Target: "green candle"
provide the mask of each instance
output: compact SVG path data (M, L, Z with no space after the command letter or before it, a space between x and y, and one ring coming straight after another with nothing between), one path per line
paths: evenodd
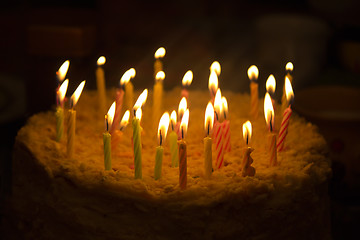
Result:
M60 142L61 139L63 134L64 128L64 101L66 93L68 86L68 79L66 79L61 85L58 89L56 95L57 93L57 102L56 115L56 141Z
M111 160L111 135L108 131L103 134L104 152L104 160L105 170L110 170L112 169Z
M64 112L62 107L58 106L56 112L56 141L59 142L60 142L61 139L63 134L64 128Z
M142 179L142 166L141 141L141 137L140 120L135 116L132 121L133 133L133 141L134 159L135 179ZM142 109L140 107L137 111L137 112Z
M157 180L161 178L162 167L163 153L164 150L162 146L158 146L156 149L155 165L154 174L154 179Z
M161 178L162 165L163 153L163 149L162 145L166 137L167 132L169 124L170 118L168 113L166 111L162 116L159 123L158 132L158 142L159 146L156 148L155 165L154 172L154 176L155 180L157 180Z
M171 156L171 166L174 167L178 167L179 161L178 144L177 145L178 136L176 132L175 131L171 131L169 135L169 140Z

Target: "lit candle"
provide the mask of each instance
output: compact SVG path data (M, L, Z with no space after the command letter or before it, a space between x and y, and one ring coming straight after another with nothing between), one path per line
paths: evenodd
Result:
M156 126L156 123L159 121L161 112L162 112L162 108L163 88L163 81L165 78L165 74L163 71L159 71L156 75L154 87L153 92L153 110L152 114L153 118L153 125Z
M258 94L258 77L259 73L258 69L255 65L251 65L253 66L250 66L247 73L250 80L250 115L254 120L257 119L259 111Z
M171 113L170 117L171 121L170 120L171 130L172 130L169 134L169 141L171 157L171 166L174 167L178 167L179 161L179 155L177 142L178 138L178 135L176 131L175 132L175 127L177 123L177 115L175 110L174 109Z
M274 96L276 88L276 81L274 75L270 74L266 82L266 89L268 93L269 93L272 101L273 106L273 108L275 103L274 99Z
M105 63L106 62L106 58L103 56L102 56L98 58L97 62L96 77L97 86L99 101L99 109L101 113L105 113L107 104L106 101L106 95L105 76L104 71L102 67Z
M58 86L60 86L60 85L64 80L68 70L70 62L68 61L70 60L66 60L60 67L56 73L58 82Z
M120 123L120 130L114 130L116 131L112 134L112 138L111 147L113 151L117 148L116 147L120 141L121 135L122 137L123 132L128 124L130 116L130 112L128 109L124 114L122 119Z
M60 142L61 139L63 134L64 124L64 101L66 93L68 86L68 79L66 79L61 85L58 90L57 93L57 97L58 101L56 111L56 141Z
M155 60L154 67L154 78L156 78L156 74L160 71L163 71L163 65L161 61L161 59L165 56L166 52L165 48L164 47L160 47L159 50L158 48L154 55Z
M185 74L182 80L182 88L183 86L181 93L181 97L186 97L184 98L188 99L188 88L191 84L193 79L193 72L190 70L188 70Z
M124 79L125 91L125 109L131 109L133 105L133 101L134 89L132 82L130 80L135 77L136 73L135 69L134 68L130 68L126 73L128 72L130 77L129 79Z
M224 151L229 152L231 151L231 141L230 124L230 120L228 120L228 105L227 100L223 95L221 99L222 101L222 106L223 112L222 110L223 116L223 120L224 118L222 125L223 130L224 146Z
M273 133L274 119L275 119L274 114L274 109L273 107L271 98L268 92L267 92L265 96L264 103L264 113L266 122L268 126L270 132L269 137L269 143L270 163L270 167L272 166L276 166L277 164L277 157L276 138L276 134Z
M221 92L219 88L216 93L214 103L215 121L214 126L214 130L213 135L214 133L214 140L216 152L216 168L219 169L222 167L224 159L224 146L223 129L222 125L223 117L223 109L222 105Z
M142 106L146 101L148 93L148 89L145 89L140 95L137 100L133 108L134 116L133 121L132 119L133 135L133 141L134 159L135 179L142 179L142 156L141 152L142 148L141 141L141 132L140 121L142 116L142 112L141 108Z
M212 140L211 136L214 120L214 110L213 106L211 102L210 101L207 105L205 113L205 122L204 124L206 136L204 139L204 162L205 178L210 178L212 173Z
M212 102L214 102L214 97L215 99L216 92L218 88L218 77L215 71L211 71L210 74L209 79L208 86L210 93L210 97L211 95Z
M293 64L290 62L289 61L286 65L285 70L286 68L286 75L284 79L283 93L281 102L282 104L282 111L283 111L287 108L288 104L287 98L286 95L286 88L285 90L286 78L290 79L289 80L291 84L292 82L293 76L292 78Z
M162 116L159 123L158 132L158 142L159 146L156 149L155 163L154 174L154 179L157 180L161 178L162 166L163 153L164 149L162 146L162 145L165 140L168 129L170 118L168 112L165 112Z
M67 155L70 159L73 156L74 150L75 127L76 123L76 112L74 109L76 105L81 94L85 84L85 80L79 84L79 85L75 91L72 95L70 101L70 106L68 119L67 138Z
M125 84L127 84L134 75L135 74L134 71L136 71L132 68L125 72L121 78L119 84L120 82L118 89L117 87L116 92L115 103L116 101L115 109L115 113L113 123L110 129L110 133L113 134L119 127L121 113L122 109L124 93L124 88Z
M179 142L179 185L181 190L182 190L186 189L187 181L187 148L185 140L185 136L187 132L188 123L189 119L189 109L187 109L184 114L181 121L180 128L181 135L181 139Z
M243 138L247 146L244 152L244 156L241 167L241 172L243 177L250 176L254 176L255 174L255 168L250 165L253 163L253 160L250 154L255 150L253 148L248 146L251 139L252 133L252 126L250 121L248 121L243 124Z
M105 116L105 131L103 135L104 153L104 162L105 170L111 170L111 157L112 159L111 152L111 134L109 131L113 122L115 111L115 102L113 102L113 103L109 109L107 114Z
M221 72L221 67L219 62L218 61L214 61L211 65L210 68L210 72L214 71L215 72L217 76L219 76Z
M294 98L294 95L290 80L289 78L286 78L285 84L287 103L288 103L288 107L284 110L283 117L281 124L278 138L277 151L282 151L284 148L284 144L288 131L289 122L291 114L292 114L291 105Z
M188 107L187 106L187 101L185 97L183 97L180 102L178 108L178 122L176 123L175 130L178 134L178 139L182 139L181 138L180 126L183 115Z

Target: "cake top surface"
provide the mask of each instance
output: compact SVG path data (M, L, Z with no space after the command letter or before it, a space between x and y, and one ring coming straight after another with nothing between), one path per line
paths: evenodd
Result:
M225 164L220 170L214 170L210 179L204 178L204 145L203 140L205 136L204 125L205 109L209 99L209 91L190 91L188 105L190 112L189 126L185 140L187 144L187 189L181 190L179 186L179 168L172 168L168 138L165 141L162 168L162 177L158 180L154 180L155 155L157 144L157 133L158 123L153 124L152 111L152 92L143 108L142 127L142 179L134 179L132 139L132 127L130 123L120 137L119 143L112 155L112 171L104 171L103 135L104 131L104 115L99 113L97 95L96 91L84 91L76 108L76 132L74 150L74 155L71 159L66 156L66 118L67 110L65 110L65 129L63 139L59 142L55 141L56 129L55 112L51 111L32 116L18 134L17 143L25 146L54 181L59 177L69 180L81 189L95 191L99 193L138 200L146 199L150 202L154 202L168 206L180 205L211 205L226 199L256 203L273 195L300 191L304 185L318 184L327 180L330 173L330 161L325 155L327 145L315 126L293 113L290 122L284 150L277 154L279 166L269 168L268 133L263 112L263 100L259 99L259 118L252 121L253 134L250 144L254 149L251 155L254 160L252 165L257 170L254 177L241 177L241 164L246 146L242 134L242 124L249 119L250 97L246 94L223 91L223 95L228 99L231 137L231 152L225 154ZM180 99L180 89L164 92L163 110L170 112L177 109ZM275 104L275 132L278 132L282 117L280 106ZM115 90L108 92L108 106L115 97ZM213 163L216 158L213 153Z

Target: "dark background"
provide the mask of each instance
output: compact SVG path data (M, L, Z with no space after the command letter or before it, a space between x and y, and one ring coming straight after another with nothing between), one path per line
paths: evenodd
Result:
M54 1L37 0L26 1L1 1L0 16L0 146L1 160L0 165L1 201L11 195L11 152L16 133L30 115L40 111L50 110L55 101L54 90L56 86L55 72L65 60L70 59L70 68L67 76L70 80L69 93L83 80L87 80L86 88L95 89L95 71L97 58L102 55L107 56L105 67L107 88L115 87L123 73L132 66L136 69L137 75L133 82L136 89L152 88L153 55L157 48L164 46L168 52L163 61L166 74L164 84L167 89L180 85L183 74L190 69L194 71L194 80L191 88L206 89L210 65L215 59L221 63L222 69L220 84L222 88L240 92L249 92L249 84L246 72L250 65L256 64L260 71L260 97L265 92L264 84L269 74L273 73L276 79L283 79L285 65L289 60L294 63L294 80L295 102L297 94L316 86L325 87L332 86L345 88L343 95L349 95L347 89L355 91L354 97L346 102L342 95L329 96L321 93L331 100L329 107L335 102L341 106L347 106L354 114L344 121L315 117L305 112L299 113L319 125L329 144L334 171L329 190L332 201L333 239L353 239L360 216L360 182L359 178L360 144L356 133L359 132L360 74L360 2L353 0L340 1L312 0L277 0L273 1L259 0L222 1L218 0L144 1L89 0L85 1L58 0ZM282 81L278 81L278 89L282 89ZM278 91L278 99L282 91Z

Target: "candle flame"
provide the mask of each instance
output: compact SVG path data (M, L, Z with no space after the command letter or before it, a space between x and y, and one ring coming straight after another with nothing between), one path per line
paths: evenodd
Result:
M220 75L221 71L221 67L219 62L218 61L214 61L211 65L210 67L210 71L212 72L214 71L217 75L218 76Z
M253 65L251 66L250 66L247 72L248 76L248 78L252 81L256 81L258 79L259 71L257 67L258 66Z
M211 132L213 127L214 117L214 110L213 106L211 102L208 102L205 113L205 121L204 125L207 137L209 135L210 135Z
M100 56L97 61L97 65L100 66L105 64L106 60L107 59L103 56Z
M177 115L175 110L174 109L171 113L170 117L172 126L172 130L173 129L177 121Z
M287 63L285 68L287 69L285 70L290 72L293 71L293 66L292 62L289 62Z
M58 91L59 101L62 106L62 104L63 103L67 90L69 81L67 78L61 85Z
M147 99L148 94L148 90L146 88L139 96L137 100L134 105L133 109L136 110L142 107L145 103Z
M188 70L185 74L182 80L182 85L187 87L191 85L193 78L193 72L190 70Z
M81 82L71 97L70 105L72 109L73 108L74 108L78 101L78 99L79 99L84 87L86 81L85 80Z
M186 111L187 107L187 101L185 97L183 97L180 102L178 108L178 113L180 122L182 118L185 111Z
M159 50L158 48L154 55L155 59L163 58L165 56L166 52L165 48L164 47L160 47Z
M217 120L220 120L220 118L222 115L223 111L223 107L221 94L221 90L219 89L218 89L215 96L214 103L214 108Z
M106 125L106 131L108 131L111 127L113 122L115 111L115 105L116 105L115 101L114 101L108 111L105 117Z
M214 94L215 94L218 88L218 77L215 71L211 71L209 78L208 87L211 93Z
M222 96L221 100L222 102L222 107L223 111L224 119L227 119L228 115L228 103L226 97Z
M273 107L271 98L269 93L267 92L265 96L264 103L264 113L266 122L270 130L271 132L273 127L275 117L274 116L274 109Z
M159 71L158 73L157 71L156 78L155 76L156 81L163 81L165 78L165 73L163 71Z
M165 112L162 116L159 122L158 131L158 144L161 146L164 141L166 137L170 120L170 117L168 112Z
M285 80L285 87L286 97L289 104L290 104L292 100L294 97L294 95L292 85L289 78L286 75Z
M66 60L60 67L56 74L57 74L59 81L62 82L64 80L68 70L70 62L68 61L70 60Z
M181 135L181 139L184 139L187 132L189 117L189 109L186 109L186 110L181 120L180 129Z
M120 123L120 129L121 131L128 125L130 116L130 112L128 109L124 114Z
M141 121L142 115L142 110L143 109L139 108L135 111L135 113L134 117L140 121Z
M274 75L270 74L270 75L267 80L266 83L266 87L267 93L268 91L271 95L275 93L276 85L276 81Z
M246 144L248 145L249 141L250 142L252 135L252 126L250 121L246 121L243 125L243 138Z
M123 75L120 80L120 85L123 86L128 83L131 79L135 77L136 73L135 69L134 68L130 68L130 69L126 71Z

